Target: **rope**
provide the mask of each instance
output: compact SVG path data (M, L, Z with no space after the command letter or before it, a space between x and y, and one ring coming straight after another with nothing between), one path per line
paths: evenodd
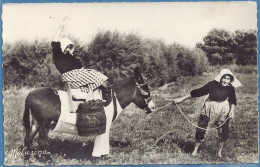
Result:
M206 129L198 126L195 124L184 114L176 103L174 103L177 107L178 111L183 115L186 120L194 126L200 129L205 130L212 130L217 129L224 125L227 121L229 118L228 116L225 121L219 126L214 128L210 128ZM158 139L156 141L153 145L146 149L144 150L146 151L150 150L152 148L160 141L166 136L174 132L172 131L170 131L164 134ZM154 111L154 112L159 110L171 104L173 102L171 102L167 104L158 108L155 110Z
M205 130L214 130L219 128L225 124L229 118L228 116L225 121L220 125L218 127L210 128L206 128L208 129L200 127L191 121L182 111L176 103L174 103L176 106L179 112L183 115L186 120L194 126L200 129ZM169 105L173 103L174 102L169 102L171 103L168 103L165 105L158 108L151 113L153 113Z
M220 125L218 127L212 128L207 128L207 129L200 127L195 124L184 114L176 103L175 104L180 112L185 118L186 120L194 126L200 129L205 130L212 130L217 129L224 125L227 121L229 118L228 116L225 121Z
M169 102L169 103L156 109L157 110L153 110L153 112L151 113L153 113L169 105L173 103L174 102Z
M158 108L154 110L153 111L150 115L159 110L173 103L174 102L170 102L165 105ZM190 105L188 106L190 107L196 104L197 103L194 103ZM169 101L172 101L174 99L169 99ZM199 100L202 101L203 101L203 100ZM204 101L205 101L206 100L204 100ZM186 105L186 107L187 107L187 106Z

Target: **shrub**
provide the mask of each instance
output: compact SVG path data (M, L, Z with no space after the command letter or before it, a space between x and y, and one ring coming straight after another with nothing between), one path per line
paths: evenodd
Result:
M205 54L202 50L198 49L193 49L195 50L185 50L185 52L177 54L177 64L180 71L180 75L185 76L189 76L200 75L204 72L208 70L207 69L209 65L207 58Z
M237 65L233 64L235 65L225 66L224 67L228 68L232 71L236 73L251 74L257 74L258 72L257 66L255 65L244 65L246 66L241 65Z

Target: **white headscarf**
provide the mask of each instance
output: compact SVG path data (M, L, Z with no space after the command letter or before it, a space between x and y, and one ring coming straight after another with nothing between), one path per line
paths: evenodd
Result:
M220 79L226 74L228 74L234 77L234 79L230 84L235 87L239 87L242 86L241 82L235 77L231 71L232 70L227 69L223 69L223 71L222 69L216 78L215 76L215 80L219 82L220 82Z
M61 49L64 54L64 52L65 50L68 45L72 44L73 46L71 50L70 51L70 52L72 56L75 48L75 47L71 40L68 38L63 38L58 41L61 43Z

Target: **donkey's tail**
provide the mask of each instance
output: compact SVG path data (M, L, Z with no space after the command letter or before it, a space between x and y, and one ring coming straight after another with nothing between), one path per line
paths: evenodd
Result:
M25 102L25 107L24 111L23 120L22 122L26 132L26 134L29 134L30 128L30 110L27 102L27 98Z

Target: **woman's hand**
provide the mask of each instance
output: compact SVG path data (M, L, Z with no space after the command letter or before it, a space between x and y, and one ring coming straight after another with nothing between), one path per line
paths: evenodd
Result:
M60 25L60 29L62 32L65 26L65 24L61 23Z
M181 98L177 98L172 101L176 104L177 104L183 101L183 97L179 97Z
M229 118L234 119L234 111L232 109L229 114Z
M60 24L58 32L57 32L52 41L53 41L57 42L60 38L66 24L67 17L64 17L61 24Z
M62 20L61 24L60 25L60 29L62 32L64 28L67 23L67 18L69 17L65 16Z
M230 111L228 117L232 119L234 119L234 111L235 105L232 104L230 107Z
M63 28L65 28L63 27L67 24L67 20L68 16L65 16L62 20L62 22L60 26Z

